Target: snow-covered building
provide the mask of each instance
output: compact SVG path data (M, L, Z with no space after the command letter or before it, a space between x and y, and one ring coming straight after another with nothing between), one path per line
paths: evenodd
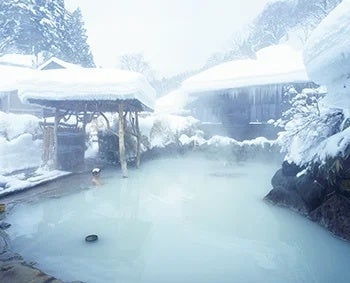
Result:
M201 121L207 130L213 134L222 134L230 136L236 139L250 139L259 136L265 136L271 138L275 135L275 129L267 123L270 119L279 119L283 110L284 95L295 90L299 91L305 87L309 87L313 85L306 72L301 53L286 45L278 45L265 48L257 52L255 59L237 60L224 63L202 72L184 81L181 89L195 99L189 106L193 116Z
M43 70L60 69L64 69L77 68L81 68L81 66L79 65L74 64L66 62L60 59L55 57L52 57L46 61L42 64L37 67L38 70Z
M22 80L30 80L32 76L34 76L36 69L43 70L69 68L81 68L80 66L68 63L59 59L54 57L45 62L37 68L38 63L36 57L32 55L14 54L7 54L0 57L0 111L8 113L24 113L39 116L43 116L43 107L22 102L18 96L18 89Z
M15 60L16 64L12 64L10 60L6 61L4 58L0 58L0 111L8 113L24 113L28 114L41 115L42 109L41 107L31 105L22 103L18 96L18 86L21 80L32 76L34 70L30 67L25 65L20 66L19 64L20 60ZM16 59L16 56L7 57L7 59Z

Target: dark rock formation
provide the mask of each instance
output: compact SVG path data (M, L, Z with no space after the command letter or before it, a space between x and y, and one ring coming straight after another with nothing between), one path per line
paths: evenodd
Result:
M307 206L309 212L310 211L311 211L318 207L323 201L325 197L326 193L326 189L318 182L314 179L309 176L310 175L305 174L297 178L296 186L296 190L299 195L303 200Z
M334 195L328 199L317 208L313 211L309 215L312 220L322 225L335 234L346 240L350 240L350 203L348 199L340 195Z
M266 195L264 199L276 205L287 207L300 213L308 217L326 228L336 235L346 240L350 240L350 201L346 193L350 192L350 179L342 179L333 187L327 185L326 177L322 180L316 179L309 173L297 177L298 172L304 168L299 168L294 164L283 162L282 168L278 170L272 178L271 182L273 189Z
M295 163L289 163L286 161L285 160L282 164L282 171L284 176L296 176L298 172L302 171L301 170Z
M290 208L302 214L306 215L308 210L304 202L295 190L288 190L283 187L275 187L265 196L265 200L266 200L274 204Z
M273 188L278 188L276 187L282 188L286 190L293 191L295 191L296 187L297 180L298 178L294 175L295 176L286 175L283 173L283 169L279 169L272 178L271 181Z

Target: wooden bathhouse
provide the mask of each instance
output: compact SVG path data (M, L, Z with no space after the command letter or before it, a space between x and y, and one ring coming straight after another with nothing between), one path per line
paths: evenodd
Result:
M288 98L288 94L292 91L300 92L303 88L315 86L308 77L300 54L284 44L266 48L257 52L255 59L237 60L224 63L202 72L184 81L182 88L194 101L187 106L193 116L201 121L203 129L210 135L216 134L229 136L238 140L250 139L260 136L264 136L268 138L275 138L277 131L269 122L280 118L285 106L284 104Z
M85 141L85 127L94 118L102 116L109 122L105 112L119 113L119 132L117 133L119 141L119 157L123 177L127 176L124 135L126 117L129 117L133 127L133 133L137 141L137 167L140 162L140 132L138 122L138 112L143 111L152 111L155 99L155 92L142 74L114 69L86 68L72 68L68 69L55 69L44 71L38 71L34 79L27 81L22 81L19 93L21 101L51 109L55 112L53 121L44 123L44 142L45 146L44 155L45 160L52 160L53 168L73 171L84 163ZM75 124L67 123L74 117Z

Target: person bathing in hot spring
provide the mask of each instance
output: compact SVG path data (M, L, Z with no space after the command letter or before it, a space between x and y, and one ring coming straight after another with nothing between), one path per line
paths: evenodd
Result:
M102 184L100 176L101 170L100 168L94 168L92 171L92 184L95 186L101 186Z

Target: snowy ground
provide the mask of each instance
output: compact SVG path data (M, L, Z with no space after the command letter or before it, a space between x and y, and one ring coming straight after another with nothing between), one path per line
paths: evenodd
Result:
M69 172L55 170L51 171L41 167L42 141L36 137L40 131L39 126L39 120L36 116L22 114L22 115L0 112L0 197L13 192L24 190L69 174Z

